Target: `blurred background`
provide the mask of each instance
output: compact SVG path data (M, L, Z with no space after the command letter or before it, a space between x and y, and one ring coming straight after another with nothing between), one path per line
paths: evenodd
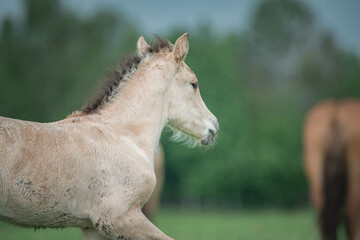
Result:
M0 0L0 115L9 117L41 122L56 121L81 108L107 74L124 55L135 51L137 38L142 35L150 42L155 33L173 42L184 32L190 32L190 50L186 61L199 79L202 96L208 107L219 119L221 131L218 136L216 146L209 150L193 149L168 141L169 134L165 132L162 138L166 156L166 178L159 211L154 221L165 233L177 239L317 239L316 218L309 205L307 184L303 173L301 135L304 115L317 102L331 98L360 97L360 33L358 25L360 21L360 2L355 0L336 1L320 0L279 0L167 1L163 0L147 1L89 0L70 1L44 0ZM0 239L81 239L80 231L73 229L60 231L42 230L35 232L0 223Z

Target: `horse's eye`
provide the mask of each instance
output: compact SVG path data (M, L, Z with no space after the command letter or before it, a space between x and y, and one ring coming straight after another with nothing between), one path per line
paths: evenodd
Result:
M199 88L198 87L198 83L191 83L192 87L195 89Z

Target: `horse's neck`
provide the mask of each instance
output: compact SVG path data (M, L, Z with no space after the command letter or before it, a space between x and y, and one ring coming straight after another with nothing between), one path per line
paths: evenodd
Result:
M152 156L157 146L161 135L161 132L166 123L167 115L164 111L164 94L166 81L162 75L154 73L146 74L146 72L135 73L121 91L103 111L102 110L103 119L107 119L108 127L110 127L114 133L119 133L119 135L129 137L145 150Z

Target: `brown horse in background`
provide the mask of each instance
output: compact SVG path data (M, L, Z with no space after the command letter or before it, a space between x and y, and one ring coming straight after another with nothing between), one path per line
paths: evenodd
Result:
M355 100L348 99L340 101L329 101L319 104L309 111L304 128L303 144L304 148L304 165L310 188L311 200L318 213L319 226L323 240L337 239L337 229L341 223L345 222L346 232L349 239L360 239L359 217L360 199L360 102Z

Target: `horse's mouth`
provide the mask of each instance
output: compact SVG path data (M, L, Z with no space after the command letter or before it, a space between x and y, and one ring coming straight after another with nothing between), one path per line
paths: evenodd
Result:
M211 129L209 129L209 133L208 133L207 137L206 137L201 140L201 144L203 145L207 145L211 144L214 140L217 133L218 132Z

